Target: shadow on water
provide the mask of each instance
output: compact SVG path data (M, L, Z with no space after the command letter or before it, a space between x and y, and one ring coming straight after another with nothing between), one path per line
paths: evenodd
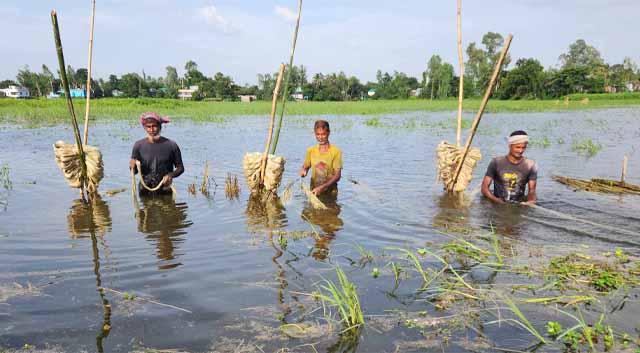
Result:
M138 228L139 232L146 234L146 238L157 247L156 255L159 261L158 269L163 270L175 268L183 264L176 260L183 254L176 253L180 243L184 241L183 236L187 233L187 229L194 224L188 218L187 211L188 207L186 203L176 203L171 195L163 195L152 197L140 197L141 207L137 209L136 216Z
M90 238L92 243L92 252L93 266L96 282L96 288L100 298L101 305L103 309L103 316L99 331L96 336L96 346L97 352L104 353L103 340L107 338L111 330L111 305L106 297L102 284L100 254L98 243L98 237L105 250L105 254L109 253L107 244L105 238L105 234L111 231L111 217L108 205L99 196L95 196L87 202L81 199L74 200L67 217L69 233L73 239L82 238Z
M343 228L344 222L340 217L341 207L337 202L337 195L333 194L325 195L319 197L327 208L322 210L313 208L310 203L305 203L305 206L301 214L301 218L305 221L314 226L314 231L317 232L316 241L311 251L311 256L315 259L321 261L325 261L330 251L329 247L331 242L335 239L336 233ZM317 228L320 228L319 233Z

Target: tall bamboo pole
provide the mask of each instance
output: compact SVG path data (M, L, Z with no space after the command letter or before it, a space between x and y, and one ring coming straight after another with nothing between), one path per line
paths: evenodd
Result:
M449 193L453 191L470 148L472 142L481 119L484 111L491 95L499 74L501 70L504 59L507 53L513 37L512 35L508 35L504 46L494 69L494 71L482 101L480 107L472 124L470 132L467 138L463 155L458 165L457 166L454 181L449 189Z
M273 92L272 105L270 117L270 121L268 133L264 152L261 163L260 170L260 185L264 185L264 177L268 156L269 150L271 143L272 138L276 112L278 96L285 68L285 64L281 64L279 70L277 78L276 85Z
M288 89L291 73L293 70L293 63L295 50L299 28L301 14L302 4L302 0L298 0L298 11L293 39L290 54L290 58L285 80L282 99L281 105L282 105L278 121L278 125L276 130L275 135L274 143L271 149L271 154L275 154L279 138L286 102L288 98L289 94L289 87Z
M462 106L464 95L464 60L463 56L462 43L461 7L461 0L457 0L457 47L458 51L459 71L459 86L458 103L457 126L456 141L457 147L460 147L461 143L462 112Z
M85 144L88 144L88 138L89 116L90 110L91 88L92 66L92 58L93 40L94 34L95 4L95 0L92 0L92 8L90 24L89 44L88 55L88 64L87 68L88 74L86 88L86 95L85 118L83 140Z
M70 92L65 66L63 50L60 35L56 10L51 10L51 18L53 27L54 37L58 60L61 79L69 112L71 117L71 121L78 150L81 168L81 191L83 194L84 186L88 181L86 162L76 116Z
M622 170L621 179L621 184L625 185L625 181L627 172L628 158L628 157L625 153L623 160Z

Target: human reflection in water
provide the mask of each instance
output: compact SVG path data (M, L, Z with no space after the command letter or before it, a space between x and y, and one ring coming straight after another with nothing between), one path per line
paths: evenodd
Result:
M470 213L469 208L470 204L470 200L468 196L462 193L451 194L445 193L437 197L436 203L438 207L438 211L433 218L432 226L438 229L442 229L447 232L458 233L470 233Z
M342 229L344 223L339 216L341 210L340 206L337 202L337 194L328 193L324 195L319 196L320 200L327 206L327 209L321 210L313 208L309 203L306 203L301 215L301 218L311 224L320 228L321 232L319 232L314 247L311 251L311 256L317 260L324 261L329 253L329 246L335 237L335 233Z
M147 240L154 242L157 248L157 256L160 261L158 268L162 270L176 268L182 264L175 260L182 254L176 253L179 243L184 241L183 237L186 233L186 229L190 227L193 223L187 217L187 203L176 203L172 195L159 195L151 197L141 197L142 207L138 209L136 216L138 223L138 231L146 234Z
M514 238L520 238L523 230L522 227L525 223L523 221L530 209L529 207L521 205L511 204L495 204L486 199L480 200L481 219L486 220L484 223L491 225L493 229L497 234Z
M285 210L279 197L275 195L264 200L260 195L251 195L247 201L246 216L248 230L253 233L257 233L266 230L272 230L279 229L285 226L287 222Z
M92 256L96 281L96 288L98 292L103 310L103 314L102 321L96 337L96 344L97 352L104 353L103 340L108 337L111 329L111 304L107 299L102 284L100 254L98 244L98 237L103 246L105 259L109 256L110 252L104 237L104 234L111 231L111 218L108 206L98 195L94 195L88 202L82 199L74 200L67 218L70 236L74 239L91 238L92 244Z

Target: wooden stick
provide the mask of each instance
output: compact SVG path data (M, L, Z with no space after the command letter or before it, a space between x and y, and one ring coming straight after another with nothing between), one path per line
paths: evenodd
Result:
M192 311L176 306L159 302L145 297L139 296L135 296L135 299L139 299L147 302L166 307L171 308L191 314L193 313ZM128 293L120 291L105 287L98 287L99 290L107 291L124 296L125 294L129 295Z
M92 6L91 19L89 40L88 59L87 73L86 96L85 116L84 131L83 140L85 144L88 144L88 134L89 118L90 108L91 88L92 66L92 54L93 44L94 30L95 8L95 0L92 0Z
M83 195L84 185L88 182L86 162L76 116L70 92L66 71L64 59L63 49L61 41L56 10L51 10L51 17L53 28L55 45L56 47L59 65L59 69L66 100L69 112L70 112L72 125L80 159L81 169L81 178L82 178L80 190Z
M625 153L625 155L623 159L622 171L621 178L621 182L624 186L627 172L628 157Z
M273 93L271 114L270 115L270 122L268 134L264 152L261 163L260 172L260 185L264 185L264 176L268 157L269 149L271 143L277 105L278 96L283 75L285 67L285 65L281 63L275 87Z
M275 154L277 146L279 140L279 136L282 124L283 117L287 100L289 95L288 87L290 79L291 73L293 70L293 62L295 50L299 28L302 5L302 0L298 0L298 11L295 30L291 48L289 64L287 68L287 75L285 81L283 92L282 101L282 106L279 117L278 126L276 130L274 143L271 149L271 154Z
M470 148L472 142L485 109L491 95L499 74L501 70L504 59L507 53L513 37L512 35L508 35L504 46L494 69L494 71L476 116L472 124L469 135L467 138L463 155L456 169L454 181L451 185L449 192L453 191Z
M461 147L461 138L462 116L462 106L464 95L464 63L462 45L462 39L461 16L461 0L457 0L457 44L458 50L459 72L459 86L458 105L457 126L456 139L456 143L457 147Z

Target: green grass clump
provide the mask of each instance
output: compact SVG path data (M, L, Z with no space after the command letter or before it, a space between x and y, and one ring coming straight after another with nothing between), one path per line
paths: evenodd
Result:
M592 139L589 138L581 140L573 140L572 145L572 150L577 153L586 155L590 157L596 155L603 147L601 143L595 142Z
M11 190L12 188L12 182L10 178L10 169L8 164L4 163L0 169L0 185L6 190Z
M92 100L91 118L95 121L128 120L134 122L141 113L147 111L157 111L161 114L170 116L177 120L184 119L194 121L223 122L230 116L269 115L271 102L261 101L247 103L228 101L219 102L201 101L185 101L174 99L148 98L102 98ZM289 116L296 115L371 115L390 114L417 111L455 111L457 107L457 98L437 100L418 99L406 100L378 100L331 102L288 102L285 113ZM21 125L31 127L56 125L68 123L68 112L64 99L32 99L26 100L0 99L0 123ZM561 104L556 100L492 100L486 108L486 112L532 112L577 110L626 106L640 106L640 95L625 96L623 100L616 95L587 95L590 100L588 104ZM480 107L480 98L465 99L464 111L475 112ZM84 111L85 99L73 99L77 111ZM577 96L569 100L578 100Z
M337 284L329 280L325 280L325 285L321 285L323 292L317 295L323 302L336 307L342 322L346 327L344 332L355 334L364 326L364 316L361 308L356 286L350 282L341 268L337 266L336 271L338 280Z

